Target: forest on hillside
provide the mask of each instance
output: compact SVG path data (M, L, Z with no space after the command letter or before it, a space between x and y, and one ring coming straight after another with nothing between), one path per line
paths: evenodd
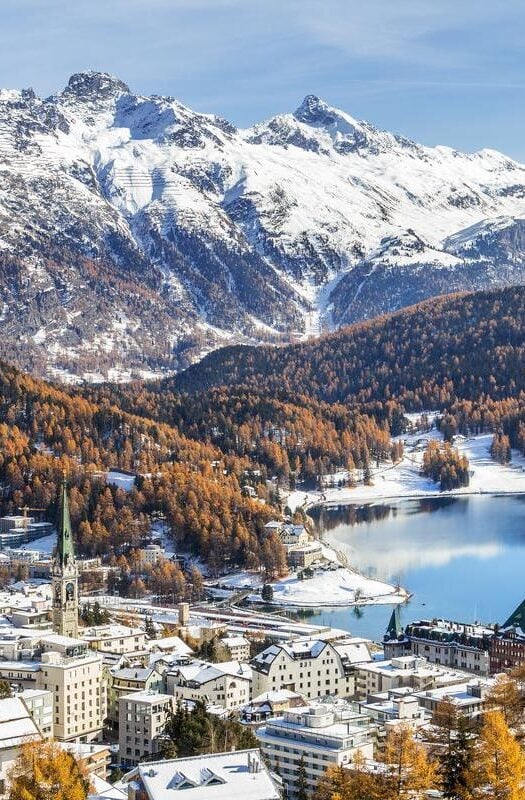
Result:
M313 470L317 475L346 466L363 469L369 461L385 458L388 452L395 461L401 454L390 446L390 436L399 436L406 429L405 413L435 410L444 411L440 424L445 438L450 441L456 433L503 432L512 446L525 453L525 286L502 289L442 297L373 321L362 323L306 343L278 348L231 347L216 351L178 376L150 384L134 384L123 387L93 387L86 391L97 401L116 402L126 409L178 427L187 436L216 445L224 453L256 457L270 472L309 479Z
M245 386L263 395L284 398L302 396L329 403L345 403L362 408L373 402L383 403L393 400L409 411L441 409L459 399L476 401L483 397L495 400L518 396L525 389L524 354L525 286L516 286L503 289L438 297L388 316L352 326L309 342L280 348L237 346L216 351L186 371L151 388L155 391L195 394L219 386Z
M444 412L439 423L448 442L457 433L494 432L493 458L506 461L510 445L525 453L524 287L440 299L300 345L278 348L230 348L214 353L182 375L156 383L66 387L40 381L0 362L0 513L9 513L24 505L44 508L53 517L62 470L67 469L71 486L71 508L80 553L118 556L121 551L148 532L154 515L165 519L177 548L193 552L215 569L225 563L264 569L269 576L284 570L285 554L281 543L263 533L265 521L279 514L279 487L315 485L323 475L342 469L363 480L371 464L401 458L403 445L391 438L402 434L406 425L405 412L436 408ZM468 465L458 460L454 449L429 454L425 470L444 487L466 480ZM108 469L124 469L136 475L135 487L129 493L106 482L105 474Z

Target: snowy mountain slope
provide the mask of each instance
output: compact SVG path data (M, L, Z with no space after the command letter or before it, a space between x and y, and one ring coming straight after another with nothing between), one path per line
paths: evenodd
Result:
M196 113L172 98L135 96L122 81L102 73L75 74L62 92L43 101L30 91L0 91L0 302L3 336L0 353L39 373L80 376L89 379L158 373L176 369L222 343L318 333L323 328L388 311L442 291L522 281L524 257L525 167L489 149L468 156L446 147L429 148L378 130L308 95L297 110L241 131L217 116Z

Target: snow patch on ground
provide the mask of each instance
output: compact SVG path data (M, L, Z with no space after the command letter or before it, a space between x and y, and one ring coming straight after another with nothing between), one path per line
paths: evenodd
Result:
M106 473L106 482L112 484L127 491L131 491L135 485L135 476L113 470Z
M323 491L308 492L297 490L290 493L286 499L286 504L292 511L301 506L309 506L321 503L327 504L364 503L382 499L434 496L451 496L475 494L502 494L525 493L525 458L516 451L512 452L512 462L508 465L500 465L491 459L489 450L493 436L489 434L455 439L454 446L469 459L471 476L469 486L442 493L438 485L421 474L421 466L426 443L431 438L442 439L441 435L435 428L427 433L417 433L405 436L405 454L403 459L395 465L384 464L372 469L373 486L364 486L361 482L354 488L327 488Z
M314 577L306 580L299 580L297 575L292 575L273 584L274 592L274 603L280 605L317 608L324 607L379 604L395 604L403 602L407 599L408 594L405 590L397 588L390 584L369 578L344 567L336 569L324 569L316 570Z

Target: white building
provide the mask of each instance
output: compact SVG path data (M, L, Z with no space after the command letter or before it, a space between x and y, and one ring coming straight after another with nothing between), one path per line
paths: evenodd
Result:
M236 661L215 663L195 660L186 664L176 666L166 673L166 690L178 700L202 700L212 705L218 705L228 709L238 708L244 705L250 700L251 692L252 671L248 665Z
M270 719L255 732L260 743L262 752L271 770L276 772L282 779L292 800L297 795L297 781L300 764L304 765L308 786L308 792L313 792L323 774L329 766L349 764L357 751L362 752L366 759L373 757L373 731L366 716L354 711L346 704L330 706L320 704L307 707L288 710L282 716Z
M303 525L286 524L281 528L280 535L281 541L287 548L300 546L307 544L310 540L310 536Z
M366 664L360 664L357 669L356 682L356 695L359 700L365 700L371 695L392 690L401 687L409 687L415 691L431 689L463 682L466 674L428 663L424 658L413 656L401 656L387 661L377 661Z
M406 629L406 635L412 653L423 657L433 663L466 670L485 676L489 675L489 650L490 642L494 635L494 629L486 626L440 619L433 619L410 623Z
M177 797L180 790L186 800L257 800L280 800L281 794L278 782L271 774L261 758L259 749L206 755L140 764L129 777L129 785L128 796L129 800L165 800Z
M226 636L219 640L219 644L224 647L225 647L229 654L231 660L245 662L249 660L250 656L250 641L243 636L239 635L235 636L231 635L230 636Z
M141 629L118 624L108 624L88 628L80 629L79 634L82 639L87 642L90 648L105 654L111 654L115 655L140 653L146 651L146 639L145 632Z
M127 667L110 669L108 673L108 687L107 691L108 699L108 717L109 723L113 728L118 728L119 701L122 696L134 692L161 692L164 685L163 676L152 666L142 668L138 667Z
M54 737L53 713L54 705L54 699L53 692L49 690L39 689L26 689L15 696L22 700L42 735L45 739Z
M103 677L103 668L102 657L97 653L88 651L85 641L58 635L50 635L42 639L45 651L42 655L37 675L36 688L52 691L54 696L54 718L53 725L55 738L65 741L93 742L100 738L107 709L106 686Z
M7 783L7 776L10 769L18 757L20 748L25 742L43 739L23 700L19 697L0 699L0 795L5 794L8 788Z
M253 675L252 691L254 696L276 689L288 689L311 699L330 694L341 697L353 696L355 689L355 675L356 665L371 662L370 641L360 638L347 638L330 642L318 639L295 640L277 643L267 648L252 659L251 664Z
M433 689L415 692L414 697L425 710L434 713L441 702L446 699L454 704L462 714L472 718L482 714L486 695L490 690L493 681L473 680L464 683Z
M159 560L165 558L165 550L162 546L155 544L150 544L139 550L139 558L142 565L147 566L155 566Z
M367 702L359 703L359 710L387 731L398 723L402 723L414 728L418 728L430 721L431 715L421 706L417 697L407 689L405 694L397 695L393 692L371 698Z
M169 715L174 709L174 696L149 692L137 692L120 697L119 703L119 755L120 763L124 766L133 766L143 760L148 759L159 752L159 737L164 731Z

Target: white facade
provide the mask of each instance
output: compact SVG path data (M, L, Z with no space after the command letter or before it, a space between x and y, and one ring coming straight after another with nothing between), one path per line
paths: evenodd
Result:
M150 544L139 550L139 556L140 560L143 565L153 566L157 564L159 560L165 557L165 549L159 545L154 544Z
M359 700L366 700L371 695L383 692L388 692L399 687L408 687L416 691L423 689L430 689L460 683L464 680L466 674L428 663L424 658L412 656L402 656L386 661L378 661L367 664L360 664L357 669L356 682L356 695Z
M8 787L7 782L8 772L18 757L21 745L29 741L42 739L41 735L24 702L19 697L0 699L0 795L4 795Z
M297 794L297 779L301 762L305 768L309 794L313 792L324 772L331 766L349 764L358 750L367 758L373 757L373 746L372 729L369 725L366 716L356 713L345 704L334 708L324 705L313 705L308 707L288 710L282 716L269 719L263 727L257 729L256 733L263 754L271 770L276 772L282 779L288 791L288 796L293 799Z
M114 728L118 727L119 701L121 696L136 692L160 692L163 687L163 677L153 666L142 668L116 668L109 670L108 687L108 718L110 723Z
M15 696L22 700L38 728L44 738L52 738L54 734L53 716L54 702L53 692L49 690L26 689Z
M251 691L252 671L247 665L237 661L216 663L195 660L185 665L177 666L166 673L166 682L167 692L174 695L176 700L202 700L209 704L221 706L227 709L234 709L245 705L251 699Z
M224 646L228 650L231 660L240 661L244 662L249 661L250 655L250 641L243 636L226 636L219 640L220 645Z
M252 691L254 696L276 689L287 689L296 692L311 700L329 694L341 697L351 697L355 690L355 669L358 664L371 662L370 641L359 638L348 638L331 642L313 639L283 642L272 645L251 660L253 675Z
M106 625L96 626L90 628L80 629L79 634L84 641L88 644L90 648L100 652L120 655L130 653L140 652L146 650L146 641L145 632L139 628L134 628L117 624L110 624Z
M48 652L43 655L37 678L37 688L53 691L54 698L54 736L58 739L65 741L93 742L100 738L106 713L106 686L103 677L103 665L101 655L86 651L77 655L70 656L66 653Z

